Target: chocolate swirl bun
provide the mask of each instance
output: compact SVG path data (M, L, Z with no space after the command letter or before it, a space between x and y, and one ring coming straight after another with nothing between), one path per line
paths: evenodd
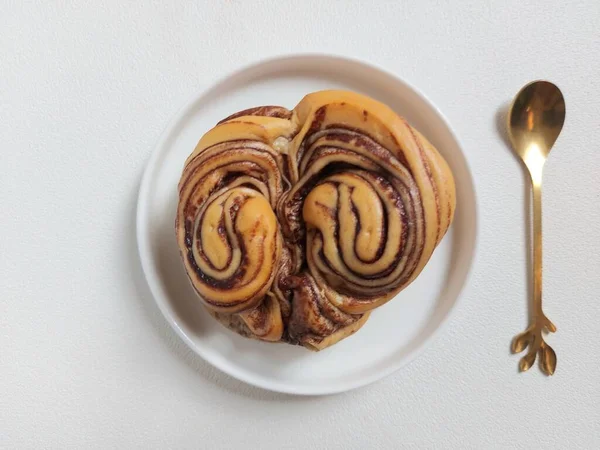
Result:
M357 331L367 320L371 311L387 302L416 278L451 225L455 208L455 185L447 163L426 139L387 106L368 97L345 91L322 91L306 95L292 111L274 105L245 110L227 117L206 133L187 160L180 181L176 228L178 243L188 277L207 310L223 324L245 336L273 342L282 341L320 351Z

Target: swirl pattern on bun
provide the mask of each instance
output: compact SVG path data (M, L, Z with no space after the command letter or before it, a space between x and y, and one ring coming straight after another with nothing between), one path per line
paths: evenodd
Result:
M221 323L244 336L274 342L298 344L315 351L328 347L361 329L371 311L386 303L418 276L452 223L456 204L454 180L447 163L426 138L383 103L349 91L321 91L306 95L292 111L280 106L263 106L234 113L214 126L201 139L185 164L179 184L179 199L176 222L177 240L186 272L203 305Z

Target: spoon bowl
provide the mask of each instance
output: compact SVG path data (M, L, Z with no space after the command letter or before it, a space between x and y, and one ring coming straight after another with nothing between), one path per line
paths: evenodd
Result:
M545 81L534 81L524 86L515 97L508 114L508 134L512 145L515 151L529 168L539 171L545 162L552 148L562 129L566 113L564 98L559 88L551 82Z

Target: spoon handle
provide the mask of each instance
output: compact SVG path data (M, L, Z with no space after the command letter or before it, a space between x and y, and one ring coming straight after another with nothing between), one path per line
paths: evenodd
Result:
M557 363L556 352L544 341L542 333L544 329L552 332L556 332L556 326L544 315L542 307L542 203L541 174L542 166L538 166L536 170L530 170L532 182L533 196L533 261L534 265L533 294L533 305L531 323L528 329L514 338L512 346L513 352L518 353L528 347L529 351L520 361L519 367L521 371L527 371L535 362L538 352L540 357L540 364L543 372L549 375L554 374Z
M533 317L534 321L542 318L543 314L542 309L542 192L541 179L537 180L532 180L533 196L533 267L534 271L533 286Z

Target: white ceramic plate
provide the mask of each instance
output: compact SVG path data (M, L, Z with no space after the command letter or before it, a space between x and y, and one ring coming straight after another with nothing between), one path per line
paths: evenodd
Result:
M474 188L468 166L456 137L439 111L415 89L395 76L359 61L320 55L305 55L274 59L248 67L220 81L210 89L197 95L169 124L150 158L140 189L137 219L137 237L142 266L150 288L162 313L180 336L197 354L221 370L243 381L266 389L295 394L323 394L340 392L371 383L395 371L412 359L439 330L450 314L466 281L473 258L476 238L476 205ZM225 328L210 317L199 304L185 274L176 243L174 225L177 201L177 185L185 160L203 134L219 120L236 111L263 104L277 104L291 108L308 92L328 88L342 88L364 93L388 104L425 135L447 159L456 178L457 192L457 209L454 223L420 276L394 299L374 312L364 327L354 335L319 353L284 344L270 344L243 338Z

